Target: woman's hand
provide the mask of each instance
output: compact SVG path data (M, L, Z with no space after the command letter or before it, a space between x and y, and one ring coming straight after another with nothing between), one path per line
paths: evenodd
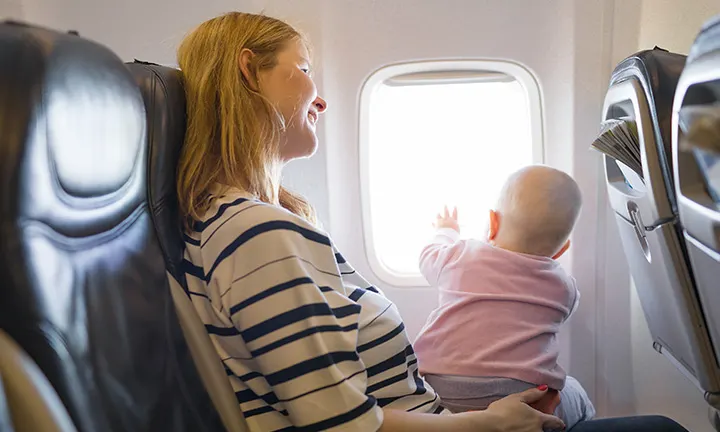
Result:
M554 389L549 389L543 397L538 401L534 403L528 404L533 408L541 412L548 414L554 414L557 408L561 404L561 399L560 392Z
M561 430L565 428L564 423L557 417L540 412L529 405L542 399L547 392L547 386L542 389L538 388L511 395L492 403L485 411L469 412L461 413L456 416L464 416L470 428L462 430L509 432L541 432L545 430ZM487 428L489 419L491 428Z

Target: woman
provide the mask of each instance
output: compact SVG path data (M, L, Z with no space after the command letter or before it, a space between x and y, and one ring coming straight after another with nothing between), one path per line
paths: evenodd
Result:
M357 273L335 249L329 237L316 227L313 210L305 200L280 186L281 169L289 160L312 155L317 148L316 122L327 106L312 81L307 43L300 34L283 22L265 16L232 13L204 22L182 42L177 57L184 74L189 126L178 172L178 190L181 207L186 217L186 271L194 305L209 332L252 430L418 431L540 431L544 428L564 428L560 419L529 407L544 398L547 386L510 396L491 405L486 411L445 415L433 390L418 376L415 356L396 307Z

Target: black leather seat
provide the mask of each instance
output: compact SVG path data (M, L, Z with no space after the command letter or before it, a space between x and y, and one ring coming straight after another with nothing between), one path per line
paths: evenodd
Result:
M80 431L199 431L222 430L222 426L196 370L177 319L166 277L165 264L147 204L146 120L143 100L135 82L122 62L106 48L79 37L17 24L1 24L0 29L0 240L0 326L25 350L47 376Z
M137 84L145 101L147 114L148 136L148 201L152 218L157 230L159 242L164 256L168 272L184 286L185 277L182 266L184 248L176 189L176 171L186 130L186 110L184 90L179 70L144 62L136 61L126 65Z
M180 321L192 354L206 388L228 432L246 432L248 428L221 361L188 295L185 277L182 267L184 246L176 189L176 170L186 130L186 107L182 76L179 70L145 62L136 61L127 65L141 90L146 106L148 131L148 173L149 177L148 202L153 222L156 228L168 273L168 278Z

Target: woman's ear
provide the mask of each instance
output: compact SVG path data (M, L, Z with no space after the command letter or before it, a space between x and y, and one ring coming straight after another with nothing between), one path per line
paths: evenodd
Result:
M556 260L562 256L569 248L571 244L570 240L567 240L567 241L563 246L552 258L552 259Z
M254 53L250 50L246 48L243 48L240 53L239 58L239 67L242 74L246 81L249 85L251 89L257 91L257 83L254 75L252 74L250 65L253 57L254 57Z

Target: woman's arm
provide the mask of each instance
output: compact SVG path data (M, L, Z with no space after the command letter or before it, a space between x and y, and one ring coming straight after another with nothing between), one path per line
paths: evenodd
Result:
M528 405L541 399L547 393L547 386L544 390L532 389L522 393L511 395L492 404L484 411L477 411L451 415L442 415L424 414L391 410L384 410L384 420L379 432L433 432L437 431L478 432L541 432L543 428L552 429L565 429L562 421L556 417L539 412Z
M466 414L441 415L435 414L418 413L386 409L384 412L384 419L379 432L423 432L454 431L493 432L499 429L493 428L486 412L482 411L472 414L476 417L474 422L469 420ZM476 423L486 423L479 425Z
M202 251L208 285L214 285L220 297L222 313L228 317L228 328L218 329L225 338L237 337L237 348L227 354L246 364L256 375L253 390L243 388L238 398L244 405L263 402L283 414L294 427L310 430L370 431L379 429L382 419L382 412L375 399L365 394L367 385L366 368L357 352L359 306L345 295L329 239L309 225L282 210L263 205L247 209L209 233L213 239L203 241Z

